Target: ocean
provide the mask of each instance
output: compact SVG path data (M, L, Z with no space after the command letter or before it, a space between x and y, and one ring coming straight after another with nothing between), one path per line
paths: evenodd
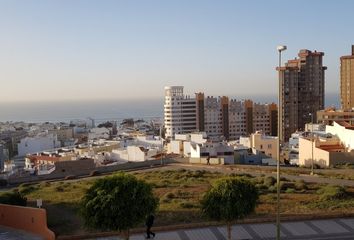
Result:
M68 122L71 120L91 118L95 119L96 123L103 122L109 120L115 120L120 121L125 118L146 119L159 118L163 118L163 98L159 99L124 100L78 101L68 101L46 102L16 102L10 103L4 102L0 102L0 122L11 121L21 121L37 123L40 122ZM256 102L266 103L267 102L277 102L277 97L272 95L262 96L259 95L255 96L232 96L232 98L239 99L251 99ZM331 94L326 94L325 105L339 107L339 95L335 93Z

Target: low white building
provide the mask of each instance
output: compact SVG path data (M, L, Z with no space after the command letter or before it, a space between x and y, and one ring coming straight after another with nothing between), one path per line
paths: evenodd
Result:
M210 164L233 164L234 162L234 148L230 146L228 146L225 142L215 143L211 143L207 143L199 144L195 143L191 143L190 154L190 159L191 163L196 163L194 162L202 163L206 163L208 157L211 161ZM212 162L214 161L210 159L217 159L217 162Z
M21 139L20 143L18 143L18 155L20 156L24 156L28 154L39 152L46 150L49 150L61 147L60 142L55 134L47 134L45 135L38 135L34 137L28 137Z
M111 154L112 159L116 160L117 161L134 161L134 162L138 161L142 161L153 160L154 156L158 154L158 149L154 148L145 148L141 146L128 146L127 148L121 149L113 150Z
M167 147L167 152L170 153L179 154L183 155L187 157L190 157L191 149L191 144L202 144L207 142L207 136L205 132L199 132L201 133L181 134L176 134L175 136L175 140L171 140Z

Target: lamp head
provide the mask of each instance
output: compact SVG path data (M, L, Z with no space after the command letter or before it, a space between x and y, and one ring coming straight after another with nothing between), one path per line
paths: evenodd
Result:
M287 46L283 45L279 45L278 47L277 45L277 49L279 52L284 51L287 49Z

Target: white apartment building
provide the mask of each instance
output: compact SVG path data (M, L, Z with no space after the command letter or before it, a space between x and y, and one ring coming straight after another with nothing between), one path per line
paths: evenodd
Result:
M164 117L165 131L166 138L173 138L175 134L179 134L188 133L196 131L196 103L195 99L184 95L183 90L183 86L172 86L170 87L165 87L165 94L164 113Z
M255 103L250 100L244 100L240 101L223 96L221 97L211 97L213 96L204 97L204 93L196 93L195 99L184 96L183 91L183 87L173 86L175 87L165 87L165 94L164 117L165 121L166 137L171 138L176 134L190 133L194 131L205 132L210 140L214 141L227 140L235 140L242 136L246 136L257 131L262 131L265 135L277 136L277 128L276 124L277 116L277 107L275 103L267 104Z

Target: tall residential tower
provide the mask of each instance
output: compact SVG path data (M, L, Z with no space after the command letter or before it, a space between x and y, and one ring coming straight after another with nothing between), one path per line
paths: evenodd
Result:
M348 56L342 56L340 59L340 77L341 81L340 84L341 102L341 106L343 110L350 110L354 108L354 45L352 45L352 54Z
M314 51L314 52L304 49L306 50L300 50L297 58L288 61L285 66L280 68L281 92L280 101L281 99L281 104L282 124L280 136L282 141L286 141L290 138L291 134L297 130L304 130L305 124L312 121L316 122L316 112L324 108L324 83L326 67L323 66L322 59L325 53Z

